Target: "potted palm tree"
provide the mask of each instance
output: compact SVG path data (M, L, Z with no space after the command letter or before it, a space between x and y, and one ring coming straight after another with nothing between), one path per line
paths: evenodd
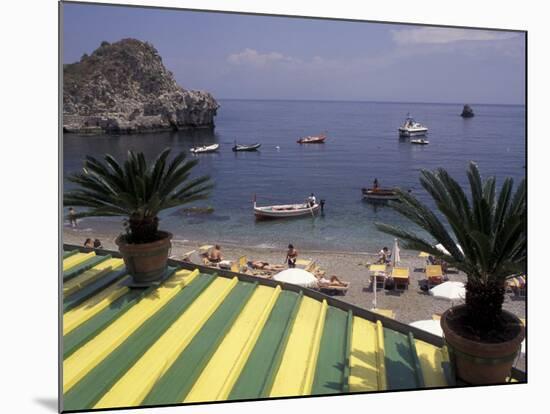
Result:
M126 216L124 223L125 231L116 240L128 271L137 283L148 283L161 279L165 274L171 243L172 234L158 229L160 211L205 198L212 187L208 175L190 179L191 170L197 165L198 160L186 161L184 152L179 153L169 162L168 158L171 150L167 148L161 152L149 166L144 154L130 151L124 163L119 163L115 158L108 154L104 156L104 163L89 155L85 158L83 171L68 176L69 181L77 185L76 189L67 192L64 196L64 205L84 207L88 209L78 214L76 218L96 216Z
M519 351L524 337L524 326L516 316L502 309L504 299L506 278L526 270L526 232L526 188L524 178L513 194L513 179L506 178L498 192L494 176L483 180L475 163L471 162L467 170L471 193L469 197L455 180L443 169L421 172L420 182L436 204L437 212L433 211L410 194L399 191L399 202L392 203L392 208L414 223L436 242L442 244L447 253L438 249L424 236L392 225L377 223L377 229L404 240L403 248L424 251L443 260L467 275L465 304L450 308L440 317L446 343L454 360L457 376L467 383L478 384L503 383L510 374L514 359Z

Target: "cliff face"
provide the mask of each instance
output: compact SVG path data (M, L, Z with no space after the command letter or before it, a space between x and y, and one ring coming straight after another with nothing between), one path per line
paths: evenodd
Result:
M172 74L165 68L157 51L151 44L132 39L124 39L112 44L105 42L89 56L84 55L78 63L64 65L63 96L63 129L68 132L119 133L132 133L145 131L203 127L214 127L214 117L219 106L215 99L207 92L185 90L177 84Z

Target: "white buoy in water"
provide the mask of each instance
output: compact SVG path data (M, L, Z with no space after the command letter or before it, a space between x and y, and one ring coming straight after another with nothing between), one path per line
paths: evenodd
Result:
M278 150L280 150L280 146L277 145L276 148Z

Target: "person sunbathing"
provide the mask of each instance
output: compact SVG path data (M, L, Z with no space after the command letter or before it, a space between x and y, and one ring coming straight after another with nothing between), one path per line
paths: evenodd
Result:
M254 269L271 271L282 270L286 269L284 265L271 265L267 262L263 261L252 261L248 264Z
M212 262L213 263L217 263L222 262L223 258L221 254L221 250L220 245L216 244L213 249L209 252L207 257L208 261Z
M347 287L349 284L349 282L341 281L337 276L333 275L328 279L323 276L322 275L319 279L318 277L318 283L320 287L335 286Z

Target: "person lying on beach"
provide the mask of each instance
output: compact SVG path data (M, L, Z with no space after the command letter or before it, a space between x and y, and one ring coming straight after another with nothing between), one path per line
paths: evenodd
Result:
M288 247L287 255L286 256L285 261L288 265L288 268L295 268L295 266L298 254L297 250L296 250L292 244L289 244Z
M336 286L347 287L349 284L349 282L341 281L337 276L333 275L328 279L323 276L319 278L318 279L318 283L320 287Z
M221 254L221 250L220 245L216 244L213 249L209 251L207 258L210 262L214 263L218 263L223 260L223 258Z
M284 270L286 266L282 265L271 265L267 262L263 261L251 261L247 263L250 265L249 266L253 268L253 269L262 270L273 271L277 271Z

